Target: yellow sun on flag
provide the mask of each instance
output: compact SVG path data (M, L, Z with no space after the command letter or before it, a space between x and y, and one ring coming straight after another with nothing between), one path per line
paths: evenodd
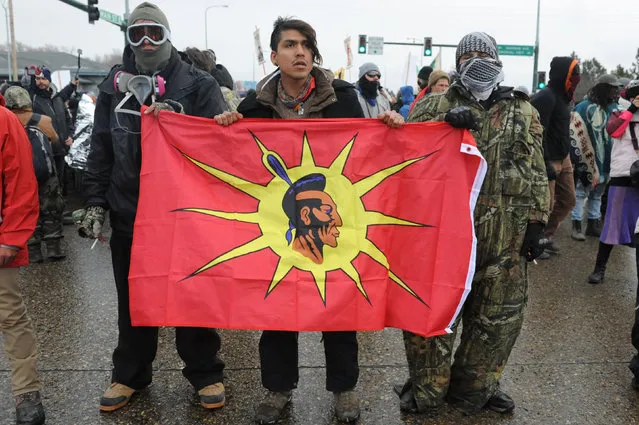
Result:
M181 152L184 157L204 171L259 201L257 212L232 212L218 211L202 208L183 208L175 211L191 212L258 225L262 234L253 240L220 255L198 269L185 279L195 276L224 262L269 248L280 258L266 292L266 297L276 288L293 268L311 273L322 301L326 305L326 272L341 270L352 279L360 293L370 302L368 295L357 270L352 263L360 253L364 253L387 269L390 279L422 303L426 304L415 291L391 270L385 254L367 238L367 227L375 225L394 225L420 227L433 227L386 215L380 212L366 210L361 198L389 177L435 153L408 160L381 170L354 183L342 174L357 136L352 137L328 168L316 166L306 133L304 133L300 166L288 168L277 153L268 149L255 135L250 133L262 152L262 164L274 176L266 186L248 181L206 164ZM299 234L302 221L317 222L316 216L325 217L334 224L321 227L305 237ZM306 201L311 202L309 207L300 211L295 207L296 218L288 214L283 207L287 195L295 206ZM320 181L322 189L301 193L299 187L307 182L312 186L314 181ZM321 198L325 200L304 199L307 193L315 194L306 198Z

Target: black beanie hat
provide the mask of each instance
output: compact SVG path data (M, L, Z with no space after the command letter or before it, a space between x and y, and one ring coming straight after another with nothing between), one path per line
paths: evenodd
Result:
M429 66L423 66L420 70L418 74L418 78L424 80L424 81L428 81L430 75L433 71L433 68Z

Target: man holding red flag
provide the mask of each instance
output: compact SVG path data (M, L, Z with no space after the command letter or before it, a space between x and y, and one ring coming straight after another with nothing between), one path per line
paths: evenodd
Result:
M113 68L109 76L100 84L86 178L87 212L79 230L81 236L100 239L106 211L110 208L110 221L113 233L110 241L114 274L118 297L118 344L113 354L112 383L100 399L101 411L114 411L126 405L134 393L148 386L152 379L152 363L157 352L158 327L132 327L129 300L129 272L133 239L133 227L138 205L141 155L141 122L139 110L142 105L155 104L146 111L166 109L191 115L210 118L225 111L225 104L217 82L209 75L181 61L179 54L172 45L168 20L162 11L154 4L143 2L132 11L126 34L128 44L123 53L123 64ZM195 388L202 406L210 409L223 407L225 401L225 390L222 383L224 363L217 356L221 344L220 337L214 329L191 327L177 327L176 332L176 345L180 356L185 363L183 374Z
M250 95L238 106L238 112L227 112L215 117L220 125L229 125L243 118L364 118L355 89L350 83L334 79L332 73L319 67L322 61L316 42L316 31L305 21L287 18L278 18L275 23L270 42L272 63L279 68L259 83L255 94ZM289 331L264 331L259 344L261 365L262 383L270 391L257 409L255 420L261 424L273 424L278 421L283 410L290 401L293 389L297 387L298 377L298 333ZM354 422L360 415L359 402L354 391L359 375L356 331L323 332L323 339L326 353L327 389L335 394L335 414L341 422ZM317 237L297 238L293 245L314 261L321 261L321 253L316 243L336 243L334 236L340 232L331 230L325 236L320 229ZM327 198L323 204L333 207L317 213L322 217L313 216L308 218L309 223L313 220L330 229L341 227L341 220L334 204ZM294 183L316 198L322 198L321 187L312 187L316 183L312 176ZM389 111L377 117L391 127L400 127L403 123L403 117L394 111Z
M408 332L404 334L410 377L402 389L398 389L401 410L421 413L442 406L445 399L468 415L485 408L502 413L511 412L515 406L513 400L499 389L499 379L521 328L527 297L527 261L531 261L543 253L543 229L548 217L549 198L542 143L543 130L536 111L529 103L510 88L498 86L504 76L495 40L487 34L476 32L464 36L457 47L456 58L459 78L445 94L433 94L419 102L409 117L410 122L445 121L456 127L470 129L488 165L488 171L474 212L477 243L477 257L472 289L465 303L462 315L463 331L452 368L450 364L456 326L449 335L426 338Z

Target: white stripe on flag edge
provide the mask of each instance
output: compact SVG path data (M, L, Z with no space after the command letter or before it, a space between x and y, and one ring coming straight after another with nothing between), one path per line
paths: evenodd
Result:
M476 156L480 158L480 164L474 181L470 198L470 215L473 241L464 292L458 305L455 313L448 326L445 330L448 333L452 333L452 326L460 312L471 290L476 264L476 250L477 240L474 225L474 211L487 170L487 164L477 147L466 143L461 143L460 152L466 154Z

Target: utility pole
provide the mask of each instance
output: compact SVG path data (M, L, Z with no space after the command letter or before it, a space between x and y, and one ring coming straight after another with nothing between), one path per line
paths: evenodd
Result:
M7 53L8 75L8 80L11 81L13 80L11 54L11 40L9 26L9 13L7 3L3 0L2 4L5 14L6 35L7 37Z
M124 18L124 22L123 24L124 26L128 26L128 22L130 14L129 0L125 0L125 12L123 18ZM125 41L125 48L128 43L126 33L126 28L123 29Z
M10 29L11 39L11 47L12 69L14 78L17 80L18 76L17 63L17 48L15 36L14 20L13 5L13 0L8 0L9 16Z
M537 90L538 86L538 80L537 82L538 74L538 69L539 47L539 39L540 17L540 4L541 0L537 0L537 8L536 31L536 35L534 55L533 76L533 81L531 91L532 94Z

